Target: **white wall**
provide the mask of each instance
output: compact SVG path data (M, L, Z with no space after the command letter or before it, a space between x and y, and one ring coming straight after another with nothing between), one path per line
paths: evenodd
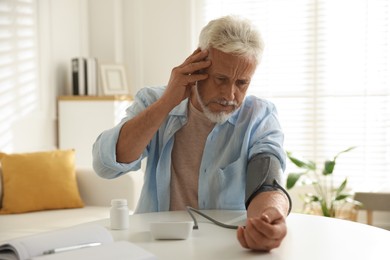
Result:
M165 1L151 0L144 0L141 7L133 10L137 10L137 18L139 27L134 28L126 27L126 43L130 43L133 39L137 41L134 49L126 49L127 59L132 68L139 66L142 73L138 75L131 70L130 77L136 79L132 86L135 91L143 86L152 85L159 85L167 83L172 69L175 66L180 65L191 52L191 29L190 20L191 14L189 5L190 1L176 0ZM137 51L142 54L137 61L132 57L137 57ZM132 6L126 6L126 10L130 11ZM126 21L125 24L130 25L132 21Z
M10 116L2 122L2 139L7 141L0 142L0 151L11 152L22 152L40 150L53 149L57 147L57 106L56 99L58 95L70 94L70 61L73 56L95 56L102 62L117 63L123 63L126 68L131 95L135 94L140 88L150 85L162 85L167 83L172 68L182 62L191 51L191 7L194 0L115 0L111 1L103 0L37 0L38 6L38 34L40 77L31 109L26 109L21 101L12 102L12 112L9 104L4 109L0 106L0 113L5 115L6 111Z
M110 62L122 63L126 66L129 85L132 95L145 86L167 84L171 70L175 66L181 64L191 51L191 0L167 0L163 1L153 0L114 1L96 0L89 0L89 45L90 55L97 57L102 62Z

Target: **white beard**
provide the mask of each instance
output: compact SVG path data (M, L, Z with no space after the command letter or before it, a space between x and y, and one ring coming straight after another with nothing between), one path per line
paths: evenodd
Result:
M212 122L218 124L222 124L224 123L230 118L234 111L229 113L223 112L215 113L211 111L208 108L204 103L202 99L199 94L198 90L198 86L196 84L195 89L196 95L199 103L206 117ZM231 105L235 105L237 104L233 101L234 102L229 102L227 103ZM225 103L227 102L226 100Z

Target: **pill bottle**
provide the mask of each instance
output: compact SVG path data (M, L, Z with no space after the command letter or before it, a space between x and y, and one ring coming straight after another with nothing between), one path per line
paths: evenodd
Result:
M127 201L126 199L113 199L112 201L111 199L110 220L110 225L111 229L119 230L122 229L128 229L129 225L129 211Z

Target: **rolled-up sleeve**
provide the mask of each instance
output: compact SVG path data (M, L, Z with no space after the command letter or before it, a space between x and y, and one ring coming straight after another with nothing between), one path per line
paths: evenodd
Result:
M250 152L250 159L257 154L266 153L272 154L277 157L280 162L282 169L285 170L286 164L286 157L285 152L283 148L284 138L284 134L280 125L276 108L271 102L263 102L260 112L260 117L257 118L257 126L251 137L251 141L253 142L251 151Z
M133 162L129 163L118 163L116 160L116 145L118 138L120 130L124 123L122 123L111 129L105 131L100 134L97 139L93 145L92 151L93 157L93 167L96 173L100 176L104 178L110 179L115 178L130 171L139 169L141 162L141 157L137 160Z
M141 166L141 161L147 154L146 150L136 161L129 163L118 163L116 159L116 146L121 128L129 120L130 120L145 109L149 105L155 101L158 97L158 92L162 92L163 88L153 88L149 89L144 89L138 92L133 103L126 111L126 117L122 119L118 125L101 133L97 138L92 148L93 162L93 168L98 175L104 178L110 179L115 178L128 172L138 170Z

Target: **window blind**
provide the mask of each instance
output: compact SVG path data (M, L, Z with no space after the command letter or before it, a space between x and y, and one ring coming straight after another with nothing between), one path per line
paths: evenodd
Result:
M0 146L4 151L8 150L12 150L11 144L12 138L12 124L17 118L22 116L35 107L38 94L37 82L38 78L37 63L37 53L38 51L36 41L36 0L1 0L0 3L0 126Z
M265 51L248 93L271 100L276 104L285 134L285 149L295 154L316 161L321 167L324 160L332 157L340 151L352 146L358 148L339 157L335 171L336 178L348 177L351 188L362 190L375 190L390 186L390 21L390 3L385 0L252 0L241 1L225 0L204 0L202 7L198 9L201 27L210 20L223 15L236 14L249 18L259 27L265 42ZM287 171L292 170L292 165L288 164Z

